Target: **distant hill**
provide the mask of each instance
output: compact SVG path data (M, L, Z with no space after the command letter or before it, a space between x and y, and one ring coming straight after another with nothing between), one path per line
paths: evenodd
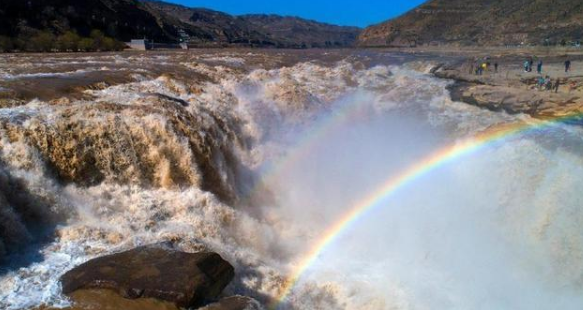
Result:
M533 45L558 44L577 41L582 39L583 27L583 1L579 0L432 0L399 17L380 24L369 27L362 32L357 43L361 46L402 46L426 44L474 45L515 45L526 44Z
M82 36L89 36L90 32L95 29L100 30L110 36L122 41L126 41L132 38L140 38L147 37L158 40L170 40L178 35L177 29L158 19L140 2L132 0L0 0L0 35L15 37L38 30L48 30L56 34L62 33L69 30L73 30Z
M26 37L31 33L42 31L49 31L57 35L69 31L73 31L84 37L88 37L93 29L101 30L105 35L121 41L127 41L137 38L146 38L161 42L171 43L185 41L198 46L238 46L311 47L342 46L350 46L355 43L360 29L351 27L341 27L293 17L285 17L270 15L235 16L206 9L195 9L163 2L128 0L0 0L0 35L11 38Z
M211 10L181 6L158 1L150 1L144 0L145 5L163 20L168 21L172 20L175 25L187 33L188 40L192 43L205 45L212 44L220 45L241 44L282 47L344 47L354 45L361 29L354 27L346 27L327 24L300 18L275 15L252 15L234 16Z
M339 47L354 46L361 29L354 27L342 27L294 17L284 17L276 15L245 15L237 18L242 20L258 31L266 34L270 41L276 42L276 45L292 46L296 46L321 47Z

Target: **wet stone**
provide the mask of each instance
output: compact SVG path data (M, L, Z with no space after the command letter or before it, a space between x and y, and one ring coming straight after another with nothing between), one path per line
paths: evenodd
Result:
M230 282L234 276L234 268L218 254L210 252L188 253L176 250L167 244L159 244L140 247L124 252L101 257L89 261L69 271L61 277L61 281L64 294L70 295L79 290L94 289L106 289L111 290L128 299L147 298L153 298L173 303L179 307L191 307L203 305L206 301L215 299Z

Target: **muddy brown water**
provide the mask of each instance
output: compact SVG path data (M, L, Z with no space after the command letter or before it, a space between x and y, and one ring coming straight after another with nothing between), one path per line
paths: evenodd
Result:
M108 290L81 290L74 293L70 296L73 303L73 306L61 309L42 306L32 310L121 310L179 310L174 304L150 298L143 298L131 300L124 298L112 291Z
M393 51L341 49L335 50L268 50L234 49L220 50L202 49L187 51L171 51L100 53L58 54L0 54L0 106L14 106L17 99L20 105L34 99L49 101L64 97L76 99L84 98L84 90L101 88L130 82L140 78L149 79L164 75L176 76L181 80L189 80L195 82L205 82L209 77L190 70L187 64L202 64L210 66L223 66L235 71L246 72L260 68L267 70L280 67L289 67L307 60L329 65L348 58L358 56L363 66L372 66L379 63L391 63L398 64L411 60L436 59L436 55L429 53L402 53ZM459 59L459 55L453 56L440 56L441 60L446 59L450 60ZM245 65L238 64L235 58L245 58Z

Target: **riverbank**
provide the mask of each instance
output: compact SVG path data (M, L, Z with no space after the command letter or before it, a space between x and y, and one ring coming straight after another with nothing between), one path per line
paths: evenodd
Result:
M523 113L542 119L547 119L565 116L576 115L583 113L583 50L568 48L551 49L547 48L536 48L514 49L503 48L465 49L447 49L441 48L425 50L408 50L412 53L438 53L442 55L465 55L461 60L440 64L431 71L436 77L454 80L453 84L448 87L453 100L467 103L495 111L505 111L512 114ZM551 78L551 89L538 86L540 76ZM477 66L488 61L491 65L480 75L476 74ZM524 72L524 61L532 59L534 64L531 72ZM542 74L537 73L537 65L539 61L543 61ZM567 60L571 61L571 68L570 72L565 72L565 64ZM498 70L493 66L498 63ZM559 86L555 89L558 80Z

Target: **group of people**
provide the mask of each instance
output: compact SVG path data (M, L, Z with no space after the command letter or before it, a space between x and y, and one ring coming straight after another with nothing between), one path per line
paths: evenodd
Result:
M544 64L542 59L536 62L536 71L539 76L536 81L537 88L541 90L553 91L557 93L563 81L559 78L553 79L548 75L543 75L543 68ZM481 75L493 68L493 73L498 73L499 65L495 60L492 65L491 57L485 57L484 59L480 60L475 59L471 64L469 74ZM532 72L535 68L535 62L533 57L529 57L523 62L524 72ZM567 59L564 63L565 74L571 71L571 61Z
M549 75L546 75L544 78L541 74L538 79L537 81L537 85L540 90L544 90L553 91L557 93L561 84L561 82L560 78L557 78L554 83L551 79Z
M492 64L488 56L484 60L476 63L473 63L470 69L470 74L481 75L486 71L490 70L492 66ZM494 62L493 66L495 74L496 73L498 72L498 68L499 66L497 62Z
M534 62L531 58L530 60L525 60L524 65L524 71L527 72L532 72L533 68ZM542 74L543 65L543 61L541 60L539 60L537 64L537 72L538 74Z
M524 67L524 72L532 72L534 63L534 61L532 58L530 59L525 60L523 65ZM539 60L537 64L537 72L538 74L542 74L543 68L543 61ZM571 66L571 62L570 60L566 60L564 64L565 69L565 73L566 73L570 72Z
M538 60L536 68L537 74L541 75L537 78L537 85L538 89L542 90L546 90L553 91L557 93L561 84L561 80L562 79L558 78L553 82L550 76L545 74L544 78L542 74L543 72L543 60ZM525 72L532 72L533 68L534 62L532 58L525 60L523 65ZM566 73L570 72L571 68L571 62L568 58L564 63L565 74Z

